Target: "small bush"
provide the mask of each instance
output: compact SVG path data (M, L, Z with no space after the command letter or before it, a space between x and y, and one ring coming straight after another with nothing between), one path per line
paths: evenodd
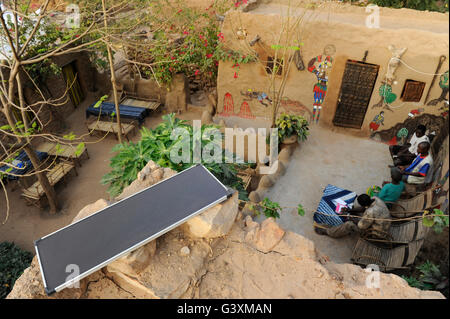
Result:
M397 8L407 8L424 11L425 10L431 11L446 12L448 11L448 0L370 0L370 2L379 6Z
M7 242L2 242L0 245L0 300L6 297L12 289L15 282L20 276L26 268L30 266L33 256L30 252L25 251L16 246L15 244Z

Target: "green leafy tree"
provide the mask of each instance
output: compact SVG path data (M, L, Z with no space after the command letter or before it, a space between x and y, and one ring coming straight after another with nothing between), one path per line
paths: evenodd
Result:
M102 43L103 35L101 20L101 11L93 11L81 10L82 20L79 28L63 28L55 23L49 10L50 0L41 1L38 11L31 8L31 1L25 0L12 0L5 3L0 12L0 54L2 58L0 65L0 110L8 124L0 129L0 137L7 137L12 141L1 145L6 156L0 161L0 165L6 165L10 168L17 168L10 162L17 150L24 150L30 159L34 170L30 174L36 176L43 188L49 203L51 213L55 213L58 209L58 203L55 192L49 181L33 148L31 142L34 137L41 137L59 143L67 145L79 144L81 137L69 139L49 133L44 133L45 124L41 119L42 105L57 107L65 104L67 99L67 92L58 98L48 98L42 90L42 84L51 72L59 72L58 68L51 60L56 57L96 48L98 44ZM24 83L30 84L41 100L28 106L24 97ZM20 113L22 119L17 119L13 114L14 109ZM7 194L3 181L0 178L0 183ZM7 216L9 212L9 202L7 197ZM32 113L31 120L27 115Z

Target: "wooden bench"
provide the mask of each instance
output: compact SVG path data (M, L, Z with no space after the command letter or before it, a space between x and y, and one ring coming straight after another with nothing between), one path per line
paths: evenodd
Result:
M89 160L89 155L86 147L84 146L80 153L76 155L77 147L70 145L60 145L58 149L58 143L47 141L40 144L36 147L36 150L47 153L48 155L58 157L62 157L67 159L77 164L81 167L80 161L83 154L87 154L86 155Z
M150 101L137 99L131 98L125 98L124 100L120 102L122 104L131 106L144 108L148 110L155 111L160 107L161 103L156 101Z
M89 123L88 122L87 127L90 132L88 133L90 134L95 131L106 133L113 133L116 137L117 139L117 134L119 131L118 124L115 122L93 121L95 122ZM129 142L129 140L128 135L132 132L133 132L136 127L133 123L121 123L122 135L126 137Z
M72 171L72 169L75 169L75 173L78 175L76 171L75 166L72 162L65 162L65 161L56 164L50 171L46 174L50 184L52 186L56 185L60 181L65 178L66 175ZM26 199L29 204L34 205L42 209L42 206L41 200L45 195L44 189L38 180L33 185L23 190L21 195Z

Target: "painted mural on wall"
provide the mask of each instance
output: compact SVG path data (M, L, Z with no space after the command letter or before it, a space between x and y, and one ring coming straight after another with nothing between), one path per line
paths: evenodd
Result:
M449 70L448 70L440 76L440 78L439 85L442 91L441 90L441 94L439 97L428 102L427 105L437 105L438 103L443 101L446 100L446 97L449 92Z
M255 117L252 113L250 109L249 104L245 101L244 101L241 106L239 113L236 115L239 117L247 119L255 119Z
M223 110L217 115L227 117L236 115L234 113L234 103L232 95L230 93L226 93L224 97Z
M388 129L384 130L378 130L371 133L371 138L378 141L384 142L390 145L394 145L398 144L405 143L408 139L415 131L418 125L425 125L429 132L435 132L437 136L445 126L446 119L439 115L435 115L424 113L413 117L408 117L404 122L398 123L394 126Z
M377 131L380 126L380 125L384 125L384 111L381 111L378 115L377 114L369 125L370 131L372 132Z
M418 115L419 115L424 112L425 109L423 108L420 108L412 110L408 113L408 116L412 118Z
M311 122L313 114L312 113L309 108L308 108L302 103L298 101L289 99L288 97L285 97L281 99L280 106L278 112L278 114L285 113L299 115L305 117L308 122Z
M224 95L223 111L217 114L219 116L228 117L235 116L247 119L255 119L256 117L251 110L250 103L252 101L258 101L259 104L265 107L271 106L272 99L263 92L248 89L247 91L241 91L241 95L244 96L244 100L241 105L239 112L235 113L234 101L233 97L229 92ZM304 116L309 121L311 121L313 114L309 108L299 101L293 100L287 97L283 97L280 102L278 114L285 113Z
M396 94L392 92L392 85L396 78L395 73L400 64L401 58L405 52L406 52L407 48L397 48L393 45L389 45L388 48L391 53L391 58L389 61L387 70L383 80L379 89L380 101L373 105L372 109L376 108L381 107L390 111L393 112L390 106L397 98Z
M248 102L244 101L241 106L239 113L236 114L234 108L234 101L232 96L230 93L226 93L224 97L224 106L223 111L217 114L220 116L226 117L235 116L247 119L255 119L255 117L252 112L248 103Z
M240 92L242 96L243 96L249 101L255 99L262 105L266 107L268 107L272 104L272 100L270 98L265 92L255 91L251 89L248 89L248 90Z
M317 56L311 59L308 64L308 71L312 73L317 77L317 81L314 85L313 90L314 101L313 106L313 111L312 122L316 121L318 123L323 102L325 98L327 90L328 82L328 74L331 68L333 63L333 59L332 57L336 51L335 45L330 44L324 47L323 54Z

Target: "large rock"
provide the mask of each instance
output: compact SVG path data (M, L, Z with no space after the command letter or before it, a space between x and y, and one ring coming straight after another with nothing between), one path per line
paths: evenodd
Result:
M72 220L72 224L73 223L93 214L107 207L110 204L104 199L100 199L93 203L88 205L81 209L74 219Z
M208 209L202 213L188 220L185 224L185 226L190 234L195 237L204 238L214 238L226 235L230 230L236 218L238 211L238 191L233 196L224 202L216 205L213 207Z
M260 226L258 223L253 222L250 216L247 216L245 221L248 229L248 231L245 236L245 241L261 252L266 253L270 251L280 242L286 232L277 224L273 218L269 218L263 221Z
M116 272L120 272L129 276L134 277L143 271L148 265L151 259L155 255L156 249L156 240L154 240L149 243L135 250L121 258L113 262L107 266L107 270L112 273Z
M121 200L128 197L153 185L159 182L176 174L177 173L169 168L162 168L152 161L149 161L146 165L138 174L137 179L124 189L120 195L116 197L117 200Z
M165 101L165 106L169 112L181 112L187 110L187 103L189 102L190 98L189 84L187 78L182 74L176 74L173 78L170 87L170 91L166 94Z

